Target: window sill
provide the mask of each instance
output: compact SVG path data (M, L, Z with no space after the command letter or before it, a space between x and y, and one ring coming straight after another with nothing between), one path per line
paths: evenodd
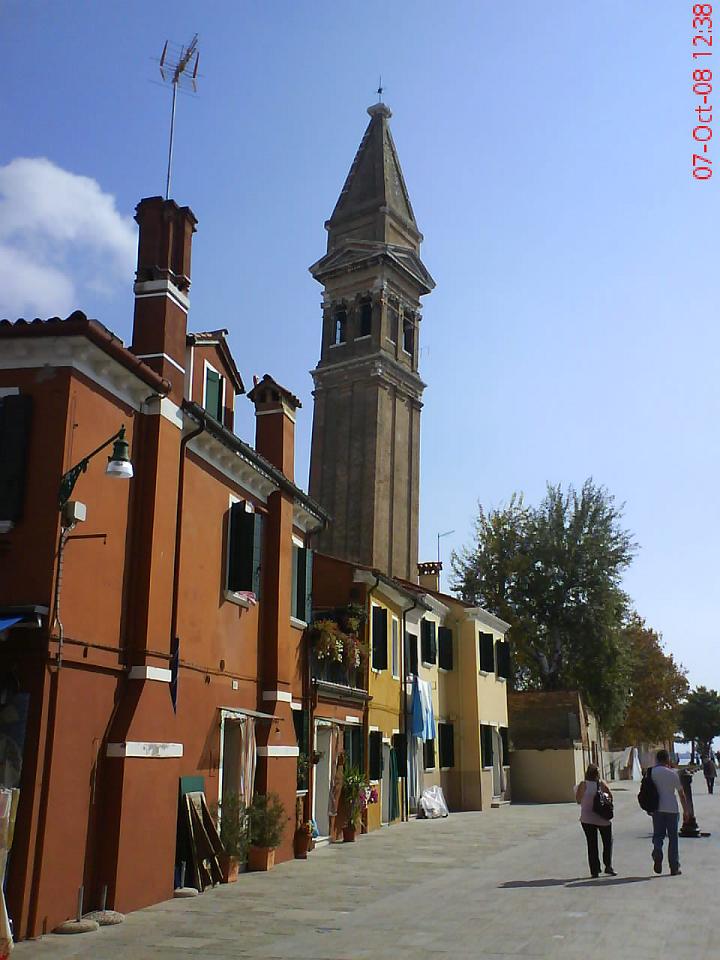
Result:
M495 676L495 674L491 671L481 669L478 671L480 676L488 677L489 676Z
M441 766L439 771L444 772L449 771L454 769L454 766Z
M294 628L300 630L305 630L308 626L307 622L291 616L290 619L290 625Z
M421 665L424 667L428 668L432 668L436 667L436 664L432 662L422 661L421 660Z
M348 341L339 341L341 342L333 343L329 344L329 349L332 349L341 346L345 345Z
M453 672L453 668L446 668L438 666L438 671L442 673L448 673Z
M247 599L232 591L224 590L224 599L229 602L246 609L250 609L253 605Z
M434 772L436 771L436 767L432 767L430 768L423 768L423 772L428 773Z
M364 340L368 340L371 338L372 334L365 334L354 338L355 343L356 342Z
M393 673L392 674L392 679L396 681L400 681L400 676Z
M299 797L305 797L308 793L308 789L303 789L305 790L297 790L296 792L296 796Z
M376 668L373 666L370 667L372 673L378 675L386 671L386 668Z

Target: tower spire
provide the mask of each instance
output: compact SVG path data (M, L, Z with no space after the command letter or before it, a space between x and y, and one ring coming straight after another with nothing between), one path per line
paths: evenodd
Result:
M410 579L416 577L418 546L420 402L424 386L418 372L420 300L435 284L420 258L421 239L389 126L390 108L381 100L368 108L370 120L326 229L328 233L328 253L310 268L313 277L324 285L322 350L313 376L315 384L310 492L334 518L329 528L319 536L318 548L329 554Z

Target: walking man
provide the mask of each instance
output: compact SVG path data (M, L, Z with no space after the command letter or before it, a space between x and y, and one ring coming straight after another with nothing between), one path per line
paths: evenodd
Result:
M710 753L705 761L703 765L703 771L707 785L709 794L713 794L714 783L717 775L717 769Z
M685 794L677 771L671 768L670 756L667 750L661 749L656 754L657 764L649 773L658 792L658 808L652 813L653 825L653 847L652 856L655 874L662 873L663 844L666 834L668 839L668 859L671 875L681 875L678 846L678 828L679 814L676 793L679 797L684 816L689 815Z

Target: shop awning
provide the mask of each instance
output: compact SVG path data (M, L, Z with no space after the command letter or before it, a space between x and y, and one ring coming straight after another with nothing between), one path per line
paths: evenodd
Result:
M21 616L15 616L13 617L8 617L0 618L0 632L1 632L10 628L25 618Z
M223 706L218 709L227 713L232 713L255 718L280 722L284 718L277 717L272 714L269 714L246 708L233 707L227 706Z

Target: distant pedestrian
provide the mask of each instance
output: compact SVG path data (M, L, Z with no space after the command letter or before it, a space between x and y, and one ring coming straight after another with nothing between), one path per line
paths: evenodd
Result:
M600 871L600 862L598 844L598 832L602 838L604 873L610 876L617 876L612 866L612 854L613 844L611 823L593 810L595 796L600 791L612 799L612 792L606 783L600 779L599 771L597 765L591 763L587 768L584 781L576 787L575 798L580 807L580 821L587 843L588 860L592 878L598 878Z
M703 771L707 784L709 794L713 794L714 784L717 774L717 768L710 754L703 765Z
M658 792L658 805L656 810L652 812L653 826L653 848L652 855L654 872L658 874L662 873L663 845L666 834L668 839L668 859L671 875L681 875L678 846L678 828L679 814L676 793L679 797L684 816L687 817L689 813L686 797L677 771L672 769L668 750L662 749L656 753L657 765L648 773Z

